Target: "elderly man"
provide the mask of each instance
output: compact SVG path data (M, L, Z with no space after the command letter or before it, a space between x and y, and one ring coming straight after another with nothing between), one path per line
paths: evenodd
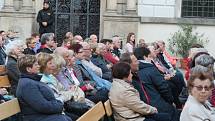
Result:
M148 97L144 96L144 92L142 86L139 90L137 87L138 92L139 91L141 99L142 100L157 108L159 113L160 112L167 113L171 115L172 119L171 121L178 121L179 119L179 114L175 107L171 104L173 104L173 99L174 99L170 88L168 83L164 78L164 76L160 73L156 67L152 62L153 57L152 59L154 53L149 50L148 48L143 47L139 47L134 50L134 54L139 61L139 69L137 73L139 80L146 86L144 86L149 96Z
M112 38L113 44L113 48L112 53L118 57L119 58L122 52L122 50L120 48L121 44L120 41L120 37L117 35L116 35Z
M78 44L73 44L72 48L73 48L75 55L76 59L76 63L81 70L83 78L84 78L83 84L87 84L87 83L91 85L94 89L96 92L97 93L91 92L90 93L92 94L85 94L87 95L86 97L92 101L96 103L99 101L106 101L108 97L107 95L109 90L111 86L111 83L108 81L103 79L96 75L93 71L82 63L82 61L84 58L84 51L85 51L82 45ZM98 89L97 92L95 89Z
M90 69L95 72L99 77L102 77L102 72L101 68L100 68L93 64L90 58L91 58L92 54L90 46L87 42L81 42L83 43L79 43L83 46L83 51L84 49L83 54L84 59L81 60L83 64L84 65L88 67L88 68L92 68Z
M83 42L83 39L81 35L75 35L74 38L74 43L78 43Z
M37 53L42 52L49 53L53 53L54 48L55 50L56 44L54 40L54 33L44 33L41 37L41 45L40 49L37 50Z
M90 35L90 43L97 43L98 39L96 35L95 34L91 34L93 35Z
M103 72L102 78L106 79L107 80L112 80L112 75L111 71L112 63L108 62L104 57L105 51L106 53L105 45L102 43L98 43L98 45L92 55L91 60L95 65L102 69L102 74Z
M105 44L105 48L106 50L103 56L105 59L113 64L117 63L119 60L119 59L116 55L111 53L111 52L113 49L113 41L110 39L102 39L100 42L104 44Z

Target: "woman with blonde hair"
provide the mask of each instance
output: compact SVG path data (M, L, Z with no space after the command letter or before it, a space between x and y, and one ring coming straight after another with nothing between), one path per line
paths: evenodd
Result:
M16 94L19 101L20 106L22 115L23 115L23 121L71 121L71 119L67 116L63 114L63 103L57 99L56 99L52 90L52 89L45 84L41 82L40 81L40 80L42 76L38 75L40 66L38 65L36 57L32 55L27 55L18 59L18 66L19 70L21 73L20 79L18 84Z

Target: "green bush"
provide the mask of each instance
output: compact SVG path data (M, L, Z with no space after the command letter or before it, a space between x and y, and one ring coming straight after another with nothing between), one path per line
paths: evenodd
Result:
M204 46L205 44L209 42L209 40L203 38L204 34L194 33L193 32L193 26L191 25L185 24L187 25L180 25L179 24L180 28L177 32L174 33L170 39L168 39L169 45L169 49L172 53L178 55L176 56L180 56L184 58L188 57L189 50L193 44L199 44Z

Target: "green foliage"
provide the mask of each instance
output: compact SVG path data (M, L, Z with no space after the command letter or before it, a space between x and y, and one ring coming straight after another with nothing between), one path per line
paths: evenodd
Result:
M197 44L204 45L210 41L207 39L203 39L204 34L194 33L193 35L193 26L191 25L180 25L180 29L176 32L174 33L170 39L168 39L169 45L169 49L172 53L180 56L185 58L186 56L187 58L189 50L193 44Z

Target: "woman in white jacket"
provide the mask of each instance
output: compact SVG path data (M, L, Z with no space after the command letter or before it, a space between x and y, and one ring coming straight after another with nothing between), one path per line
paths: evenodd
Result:
M191 72L190 77L188 83L189 96L186 102L181 114L180 121L215 121L215 108L211 107L211 105L208 101L208 99L210 96L214 87L213 82L213 77L212 73L208 68L198 65L191 70Z

